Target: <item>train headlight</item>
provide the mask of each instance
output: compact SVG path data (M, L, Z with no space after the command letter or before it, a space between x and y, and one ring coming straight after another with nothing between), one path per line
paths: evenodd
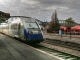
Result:
M42 32L40 31L37 32L40 34L42 34Z
M29 34L33 34L33 32L31 31L29 31Z

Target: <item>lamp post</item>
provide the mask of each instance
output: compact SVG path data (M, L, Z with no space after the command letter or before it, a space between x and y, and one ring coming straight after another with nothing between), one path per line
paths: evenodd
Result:
M71 38L71 21L70 23L70 40Z

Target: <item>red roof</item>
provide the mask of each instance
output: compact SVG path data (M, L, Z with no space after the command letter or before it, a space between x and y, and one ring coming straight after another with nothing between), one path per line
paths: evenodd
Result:
M75 27L75 29L80 29L80 26L78 25L77 25L73 27Z
M68 27L62 26L60 26L60 29L63 30L67 28Z

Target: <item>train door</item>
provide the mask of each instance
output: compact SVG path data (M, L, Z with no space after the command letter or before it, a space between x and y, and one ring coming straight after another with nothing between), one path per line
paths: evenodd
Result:
M18 37L18 24L16 23L12 23L10 27L10 32L9 32L11 36L16 37Z
M21 28L21 24L19 22L18 27L18 35L20 38L21 34L20 35L21 31L20 33Z
M25 40L24 37L24 25L21 23L19 23L18 26L18 35L20 39Z

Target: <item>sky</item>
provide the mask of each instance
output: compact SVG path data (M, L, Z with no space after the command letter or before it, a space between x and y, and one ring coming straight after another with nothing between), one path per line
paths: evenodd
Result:
M57 15L59 20L65 20L70 17L74 18L72 19L76 21L74 22L80 23L80 0L0 0L0 11L7 12L5 13L10 13L11 16L25 16L34 18L38 19L42 21L51 21L51 17L52 15L55 11L56 10L57 11Z

